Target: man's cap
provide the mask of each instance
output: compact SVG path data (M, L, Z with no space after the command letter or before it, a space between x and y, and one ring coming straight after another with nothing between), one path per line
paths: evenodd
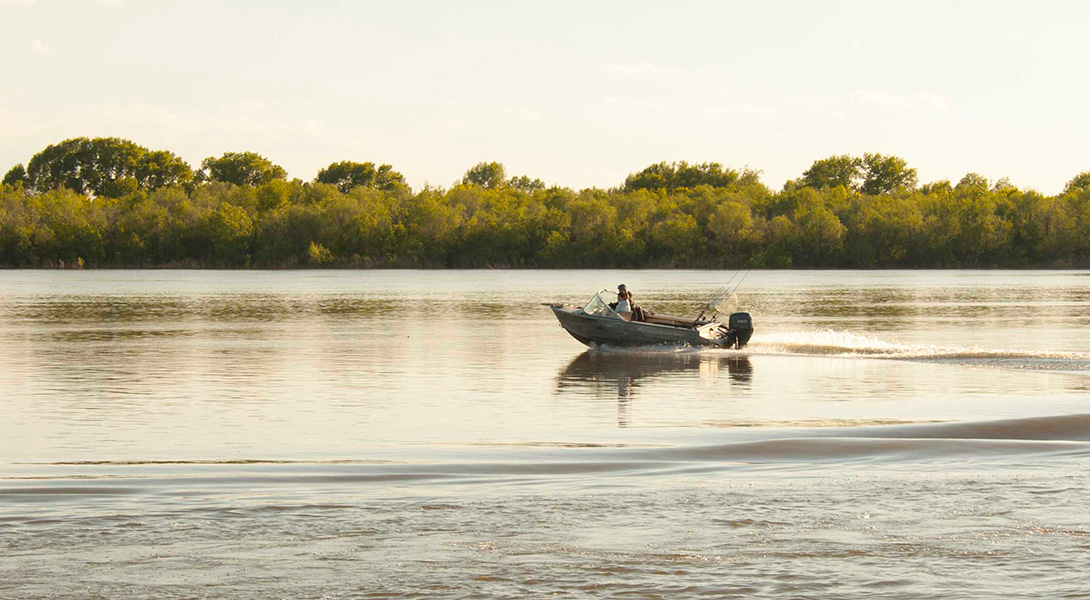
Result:
M626 289L626 288L625 284L620 284L618 287L618 289Z

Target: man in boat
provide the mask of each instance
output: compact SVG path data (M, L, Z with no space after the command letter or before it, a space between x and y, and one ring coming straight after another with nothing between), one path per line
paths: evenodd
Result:
M627 313L632 312L631 305L631 295L627 290L625 284L620 284L618 287L618 292L617 301L613 306L614 310L619 313Z
M634 303L632 294L627 289L624 283L618 286L618 297L617 302L610 305L615 311L623 316L626 314L631 314L631 319L635 321L644 321L644 311Z

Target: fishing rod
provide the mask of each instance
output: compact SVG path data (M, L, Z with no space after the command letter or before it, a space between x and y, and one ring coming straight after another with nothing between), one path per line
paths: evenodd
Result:
M734 293L740 286L744 280L752 270L752 268L753 267L749 268L738 282L733 289L731 293ZM729 285L729 280L728 283Z
M710 298L695 320L696 321L700 321L708 310L713 308L714 304L718 302L727 293L728 289L727 285L724 285Z
M724 285L717 293L717 294L721 292L724 288L729 288L731 283L738 275L742 271L738 268L732 275Z
M736 291L741 285L753 268L749 268L732 288L730 284L741 271L740 269L733 274L726 284L715 293L695 320L700 321L708 310L713 310L712 314L710 318L714 318L719 313L718 304L724 299L734 295Z
M716 292L709 300L696 319L698 321L703 318L704 314L709 310L714 308L715 304L730 293L730 285L740 272L740 269L735 271L725 284L720 288Z

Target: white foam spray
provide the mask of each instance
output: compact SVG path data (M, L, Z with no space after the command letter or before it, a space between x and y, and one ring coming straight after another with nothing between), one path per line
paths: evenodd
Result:
M941 362L959 364L993 364L999 366L1028 369L1069 370L1090 370L1090 353L1020 350L908 344L887 341L877 337L861 335L845 331L824 330L769 333L754 337L746 349L752 355L798 355L912 360Z

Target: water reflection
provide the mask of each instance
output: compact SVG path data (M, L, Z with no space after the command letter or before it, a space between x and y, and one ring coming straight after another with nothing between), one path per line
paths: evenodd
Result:
M605 352L588 350L573 359L557 376L557 393L582 392L589 390L597 396L613 395L614 391L618 400L618 422L621 427L627 427L629 403L640 387L651 382L682 378L695 378L708 381L718 379L724 371L731 381L748 387L752 379L753 368L749 356L734 354L728 356L691 353L653 352L649 353Z
M751 381L753 369L749 356L736 354L726 356L690 353L618 353L587 350L569 363L558 375L558 393L576 389L615 387L619 398L630 398L645 381L672 377L681 374L688 375L695 371L701 379L715 379L724 371L732 381L747 384Z

